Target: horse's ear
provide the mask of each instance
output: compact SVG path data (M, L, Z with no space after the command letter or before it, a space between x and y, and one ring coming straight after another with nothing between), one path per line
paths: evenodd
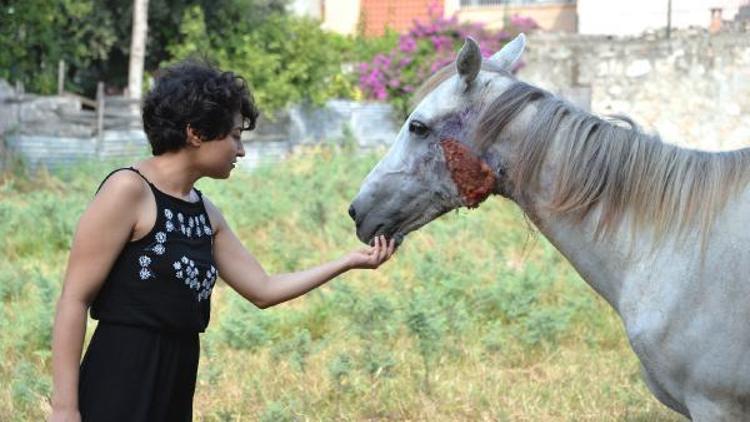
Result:
M464 45L461 49L456 60L456 65L457 71L461 79L465 81L467 88L474 81L480 70L482 62L482 56L478 44L471 37L467 37Z
M499 51L492 56L491 56L489 60L493 61L504 69L504 70L511 71L513 67L519 60L524 50L526 43L526 39L525 34L521 33L509 42Z

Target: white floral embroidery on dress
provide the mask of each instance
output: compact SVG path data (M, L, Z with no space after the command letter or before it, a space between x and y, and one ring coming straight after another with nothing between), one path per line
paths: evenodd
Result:
M156 244L152 249L154 253L155 253L158 255L163 255L166 251L166 249L164 245L162 244Z
M218 274L216 269L213 265L205 272L205 276L199 280L200 272L193 260L184 256L179 260L174 262L172 267L176 270L175 274L178 279L184 279L184 284L189 288L197 292L196 298L198 302L209 299Z
M164 231L155 232L154 238L155 242L145 248L146 253L151 252L160 256L166 254L166 243L169 233L176 231L179 223L179 231L189 238L193 237L210 236L212 232L205 214L200 214L193 216L187 215L177 212L176 221L172 220L175 215L172 210L165 208L163 213L166 219L164 223ZM201 271L193 260L186 256L183 256L172 264L176 278L182 280L187 287L195 291L198 302L206 300L210 297L218 275L216 268L212 264L201 278ZM156 277L150 267L153 260L149 255L143 255L139 258L140 270L139 275L142 280Z
M149 268L151 262L151 258L145 255L139 256L139 264L141 267L139 274L141 280L146 280L154 276Z
M159 256L166 254L166 248L165 244L167 240L167 233L171 232L175 229L172 219L174 215L170 209L165 208L163 212L166 218L165 227L166 233L163 231L158 231L155 235L155 242L146 247L145 251L154 253ZM144 255L139 258L139 262L141 269L139 275L142 280L155 277L154 272L150 269L151 259L148 255ZM178 219L184 218L181 213L178 213Z

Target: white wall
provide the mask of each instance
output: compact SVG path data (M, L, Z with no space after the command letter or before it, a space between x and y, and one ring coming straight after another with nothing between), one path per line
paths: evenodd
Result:
M291 0L287 7L289 11L297 15L302 16L307 16L316 19L322 19L321 12L321 7L323 0Z
M360 0L321 0L325 2L324 10L325 16L322 23L324 29L344 34L354 34L357 28L360 12Z
M660 30L666 28L667 20L668 0L577 0L579 33L586 34L619 35L637 35L649 30ZM746 4L749 0L672 0L672 28L685 28L691 26L708 28L711 20L710 9L716 7L723 8L722 16L724 20L732 20L741 4Z
M292 0L288 6L288 10L296 15L309 17L319 20L323 29L344 34L354 34L357 28L360 12L360 0Z

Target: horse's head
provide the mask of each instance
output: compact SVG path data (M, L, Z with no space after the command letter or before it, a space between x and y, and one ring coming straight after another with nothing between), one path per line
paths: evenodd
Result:
M422 89L426 94L405 122L390 150L366 178L349 211L356 224L359 240L368 243L377 235L383 234L400 242L404 236L449 211L463 206L476 207L490 194L503 192L503 178L495 158L484 156L484 152L476 143L476 131L480 111L485 104L509 86L513 79L509 73L520 57L525 45L525 37L521 34L483 63L479 47L472 39L468 39L459 53L454 67L445 68L428 80Z

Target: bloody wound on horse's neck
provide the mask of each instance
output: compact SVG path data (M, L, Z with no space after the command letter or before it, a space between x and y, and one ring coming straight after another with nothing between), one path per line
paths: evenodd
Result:
M449 171L458 191L468 208L475 208L491 194L496 180L495 176L491 168L482 160L478 157L466 146L457 140L452 138L447 138L440 141L440 145L443 151Z

